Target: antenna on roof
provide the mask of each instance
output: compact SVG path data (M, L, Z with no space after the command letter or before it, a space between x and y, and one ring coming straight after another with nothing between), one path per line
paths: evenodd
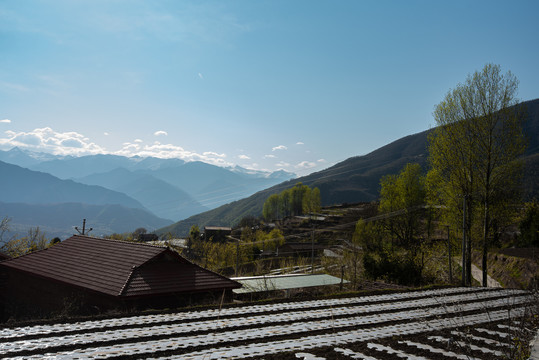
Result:
M88 233L94 229L92 228L90 228L87 232L87 233L85 233L86 221L86 219L83 219L83 224L82 233L76 225L75 228L80 235L86 235Z

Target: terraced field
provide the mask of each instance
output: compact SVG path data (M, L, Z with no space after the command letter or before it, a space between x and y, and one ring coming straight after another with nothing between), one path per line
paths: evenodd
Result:
M449 288L445 289L346 298L276 303L164 314L127 317L83 322L0 329L0 358L12 359L76 358L204 359L435 359L492 359L511 358L518 345L526 345L533 333L524 319L535 309L536 299L527 292L514 290L471 288Z

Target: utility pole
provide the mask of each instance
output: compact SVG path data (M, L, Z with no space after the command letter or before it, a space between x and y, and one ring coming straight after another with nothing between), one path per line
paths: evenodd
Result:
M464 195L463 198L463 228L462 249L462 286L468 286L467 272L466 270L467 266L466 249L466 201L466 195Z
M80 235L84 235L88 234L86 232L86 219L83 219L83 225L82 230L81 232L77 226L75 226L75 228ZM91 227L88 231L88 233L94 229L92 228Z
M312 225L311 240L311 274L314 274L314 224Z
M448 258L449 274L449 278L451 285L453 281L452 274L452 264L451 251L450 232L449 225L446 225L447 229L447 236L448 254Z
M235 274L236 278L238 275L239 259L239 241L236 241L236 259Z

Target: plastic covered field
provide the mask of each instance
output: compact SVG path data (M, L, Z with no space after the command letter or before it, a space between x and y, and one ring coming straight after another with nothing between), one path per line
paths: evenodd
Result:
M126 358L149 359L427 359L478 359L509 358L516 348L527 341L525 318L535 309L536 299L526 291L474 288L449 288L443 289L335 299L288 302L166 314L138 316L72 323L0 329L0 358Z

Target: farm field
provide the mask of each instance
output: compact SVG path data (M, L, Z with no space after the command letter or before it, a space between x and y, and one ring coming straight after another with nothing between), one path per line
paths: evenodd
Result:
M0 358L11 359L75 358L174 359L404 359L511 359L519 345L526 346L535 332L524 319L537 310L537 299L528 292L517 290L473 288L447 288L366 296L234 306L217 309L188 311L169 314L145 315L70 323L63 323L13 328L0 328Z

